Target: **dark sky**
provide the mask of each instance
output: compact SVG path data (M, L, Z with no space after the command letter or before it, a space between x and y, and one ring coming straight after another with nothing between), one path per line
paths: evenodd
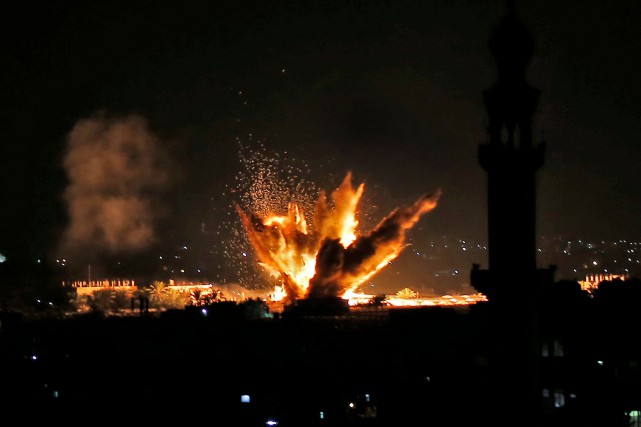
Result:
M101 194L137 187L133 194L146 196L153 218L155 242L170 248L188 242L205 250L220 244L214 232L226 218L229 201L226 186L232 186L240 168L237 138L249 145L261 140L269 151L308 165L310 176L322 189L336 186L348 170L366 186L362 211L376 220L396 206L413 202L422 194L441 187L443 194L438 207L424 217L412 236L414 241L446 235L477 241L486 240L485 176L476 159L478 145L485 141L486 116L481 93L495 82L495 65L486 44L491 30L506 11L503 0L463 1L245 1L223 2L81 1L27 2L10 0L1 2L2 78L0 252L54 257L68 224L69 199L62 199L70 178L63 160L74 143L81 145L98 128L125 122L149 142L131 155L137 159L150 146L158 147L153 164L143 166L133 161L129 181L112 184ZM641 3L634 1L516 1L517 12L534 35L538 49L528 70L528 81L543 91L534 126L534 140L546 139L547 159L539 174L538 234L587 239L641 239L641 139L641 55ZM146 184L138 186L135 171L140 171Z

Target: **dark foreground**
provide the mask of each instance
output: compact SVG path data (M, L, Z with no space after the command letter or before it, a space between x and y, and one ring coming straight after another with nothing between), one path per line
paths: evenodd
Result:
M82 316L66 319L32 319L4 315L0 331L2 388L0 398L3 418L71 425L130 425L179 421L181 425L244 426L458 426L481 425L496 419L498 412L510 410L501 402L517 401L516 391L506 390L488 367L488 326L468 307L419 310L373 310L339 316L302 316L248 320L237 314L209 312L207 317L197 310L168 312L155 316L145 314L126 317ZM510 415L516 425L533 425L539 414L516 412ZM584 417L582 425L600 425L597 417ZM560 415L546 425L564 425Z
M247 320L230 316L203 315L195 311L166 313L162 316L101 317L88 315L71 319L42 319L6 318L2 324L2 400L5 411L17 412L24 421L35 418L78 424L92 421L126 423L165 421L171 419L220 425L266 425L271 419L280 426L299 425L391 425L418 420L432 425L445 419L462 419L475 410L466 403L465 366L473 362L465 349L470 337L452 334L452 329L435 324L426 329L390 320L386 313L374 312L357 317L341 316ZM442 357L444 340L451 346L448 357ZM450 312L447 317L456 318L458 313Z

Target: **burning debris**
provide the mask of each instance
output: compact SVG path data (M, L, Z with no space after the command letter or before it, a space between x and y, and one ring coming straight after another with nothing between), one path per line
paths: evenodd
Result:
M441 194L439 190L421 197L413 204L395 209L367 234L357 235L356 209L364 190L364 184L353 187L351 173L348 173L338 188L331 193L331 202L322 190L316 204L309 224L302 209L297 203L289 203L287 214L280 216L273 214L261 216L253 212L248 213L237 204L235 206L259 264L271 274L281 279L289 303L304 298L321 298L342 297L347 293L351 293L401 254L406 245L405 238L406 231L415 225L423 215L436 207Z

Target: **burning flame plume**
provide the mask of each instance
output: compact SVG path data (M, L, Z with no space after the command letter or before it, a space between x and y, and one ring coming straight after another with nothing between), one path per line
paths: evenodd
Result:
M421 197L413 204L395 209L368 234L357 236L356 231L359 223L356 217L356 210L364 190L364 184L353 187L351 173L348 173L338 188L331 193L331 204L327 199L325 192L321 192L315 206L311 224L308 224L302 208L294 203L289 203L286 215L267 214L264 218L252 212L247 213L237 203L235 206L250 243L254 250L259 264L274 276L280 277L289 302L302 298L339 297L352 292L360 285L369 279L400 254L406 246L405 233L426 213L436 207L441 194L440 190Z

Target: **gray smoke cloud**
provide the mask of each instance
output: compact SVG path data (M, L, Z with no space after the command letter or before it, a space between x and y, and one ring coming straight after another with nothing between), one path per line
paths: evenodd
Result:
M66 254L81 254L85 257L105 253L134 252L147 248L155 239L154 224L159 217L158 200L170 182L169 156L161 141L150 131L146 119L136 115L113 118L101 113L89 118L78 121L67 137L67 149L63 162L68 179L68 185L64 193L69 219L68 226L63 234L59 251Z

